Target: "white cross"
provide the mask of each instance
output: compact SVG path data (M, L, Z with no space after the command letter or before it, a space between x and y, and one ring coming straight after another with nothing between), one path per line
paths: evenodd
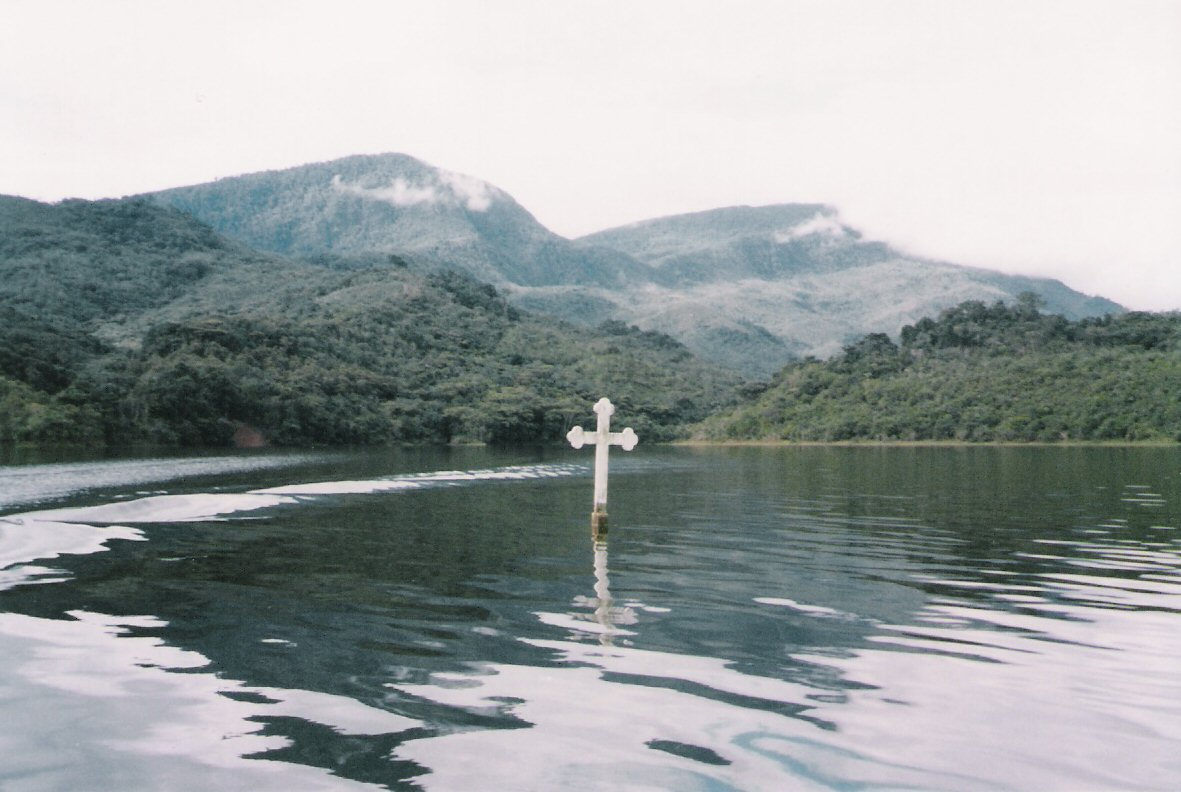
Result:
M610 445L619 445L625 450L632 450L638 442L638 435L629 427L618 433L609 432L610 417L616 409L605 396L594 405L593 410L598 416L597 428L594 434L586 433L581 426L575 426L565 436L575 449L580 449L583 445L592 444L596 446L594 485L594 512L606 513L608 464L608 449Z

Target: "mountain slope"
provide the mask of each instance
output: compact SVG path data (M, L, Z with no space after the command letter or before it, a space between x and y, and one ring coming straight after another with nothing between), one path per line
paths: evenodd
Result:
M1181 314L1132 313L1073 321L1036 311L1036 301L1027 298L1015 306L968 301L903 329L899 345L882 334L867 336L827 361L805 361L785 367L762 392L734 410L711 417L696 431L710 439L820 441L876 440L1058 441L1063 440L1181 440L1181 402L1175 396L1181 388Z
M737 378L695 358L671 338L616 324L592 332L516 310L491 286L455 272L420 273L389 256L327 257L322 265L261 253L220 236L181 211L140 200L46 204L0 197L0 413L0 443L22 441L228 443L236 433L275 444L556 440L574 421L587 420L591 404L608 392L632 425L650 441L668 438L732 398Z
M248 282L263 284L276 264L272 256L251 251L242 244L223 238L185 213L143 201L67 201L54 206L0 195L0 306L5 320L0 323L0 372L51 393L65 387L90 358L129 342L142 331L149 316L191 296L214 282L242 280L235 275L249 270ZM250 290L238 283L228 288L237 300L245 299Z
M673 335L707 358L739 360L741 370L768 375L795 356L829 357L846 343L871 331L897 335L904 325L966 300L1015 302L1020 293L1030 291L1042 298L1047 311L1078 319L1122 310L1116 303L1075 293L1057 281L1010 275L907 256L880 242L865 241L858 232L844 225L834 209L821 205L795 204L763 207L735 207L652 220L583 237L583 242L614 247L653 268L655 284L632 298L622 312L642 326Z
M768 376L789 361L808 355L827 357L858 336L872 332L897 333L906 324L966 300L1012 301L1028 290L1045 300L1047 310L1075 318L1123 310L1113 302L1080 294L1057 281L1013 276L905 255L842 224L834 208L817 204L733 207L646 221L568 241L550 232L502 190L472 178L456 175L401 154L354 157L161 192L150 197L188 212L226 234L263 250L299 255L392 253L423 269L454 268L496 285L518 306L590 326L615 319L674 336L697 354L749 375Z
M493 284L546 285L559 283L615 286L645 276L644 267L617 252L574 244L543 227L509 195L479 179L443 170L403 154L357 156L278 171L226 178L216 182L153 193L150 198L190 213L219 231L258 249L290 255L307 255L328 252L343 254L382 252L404 254L436 266L452 266Z
M884 243L864 240L860 233L844 224L835 208L817 204L788 204L757 207L733 207L655 219L589 235L578 241L617 249L653 267L661 284L672 286L747 279L780 280L807 275L824 275L897 261L917 273L952 272L973 283L992 287L1014 296L1022 291L1034 291L1046 301L1046 310L1075 319L1122 310L1115 302L1080 294L1051 279L1018 276L913 257L892 249Z

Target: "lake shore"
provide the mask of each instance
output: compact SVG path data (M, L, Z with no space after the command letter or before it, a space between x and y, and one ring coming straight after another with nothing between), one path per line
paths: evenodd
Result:
M1173 447L1179 445L1180 441L1156 440L1073 440L1051 441L978 441L956 440L877 440L801 441L768 439L762 440L720 440L690 439L674 441L670 445L693 447L768 447L787 446L810 447Z

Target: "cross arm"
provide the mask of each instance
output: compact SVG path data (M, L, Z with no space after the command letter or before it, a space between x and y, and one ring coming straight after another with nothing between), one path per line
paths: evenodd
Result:
M567 433L566 437L573 448L579 449L586 445L594 445L597 441L597 434L585 432L581 426L575 426Z
M579 426L575 426L567 433L566 438L574 449L579 449L586 445L594 445L598 443L599 438L597 433L588 433ZM632 428L628 427L621 432L608 434L608 445L620 446L623 450L631 451L638 443L638 437Z
M621 433L610 433L610 441L612 445L619 445L623 450L628 451L632 450L638 443L638 437L631 427L627 427Z

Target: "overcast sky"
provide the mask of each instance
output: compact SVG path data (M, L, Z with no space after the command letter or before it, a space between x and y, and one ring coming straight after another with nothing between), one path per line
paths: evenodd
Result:
M836 205L847 223L913 253L1010 272L1050 276L1137 309L1181 309L1181 0L691 0L563 2L559 0L256 2L0 0L0 192L45 200L112 197L361 153L403 152L504 188L550 229L569 237L650 217L738 204L821 202Z

